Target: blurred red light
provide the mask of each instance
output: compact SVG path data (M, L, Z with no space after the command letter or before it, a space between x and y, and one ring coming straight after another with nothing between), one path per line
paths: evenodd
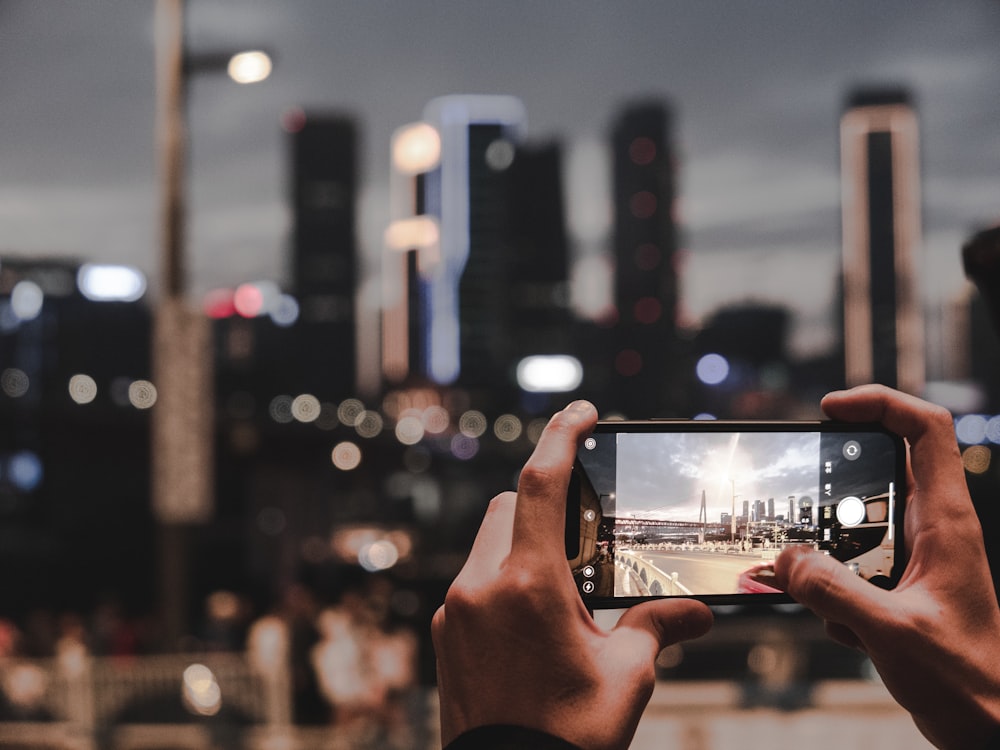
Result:
M657 207L657 199L655 195L648 191L641 191L634 194L630 200L630 211L635 218L642 219L646 219L651 217L656 213Z
M203 311L209 318L216 319L221 319L232 317L236 311L234 301L234 292L230 289L218 289L210 291L206 294L203 300Z
M655 142L651 139L647 137L637 137L631 143L629 147L629 156L632 162L638 166L645 166L653 162L657 153L657 148Z
M636 320L643 324L651 324L659 320L662 312L662 305L655 297L645 297L640 299L635 303L633 312Z
M253 284L242 284L237 289L233 297L233 302L236 313L245 318L252 318L258 316L263 312L264 304L264 295L260 288Z
M621 350L617 356L615 362L616 371L621 375L627 377L633 376L639 373L642 368L642 358L640 353L632 349Z

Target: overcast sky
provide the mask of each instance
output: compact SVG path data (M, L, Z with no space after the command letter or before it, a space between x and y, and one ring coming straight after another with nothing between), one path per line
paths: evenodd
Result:
M818 498L820 433L713 433L621 434L618 438L618 450L616 511L619 517L627 517L635 511L638 516L685 521L697 521L704 491L708 521L718 521L722 513L731 513L735 493L736 515L742 514L742 503L774 498L776 514L787 514L788 496Z
M853 85L890 83L910 86L920 112L925 234L920 263L925 301L934 308L964 290L958 252L969 232L1000 219L1000 7L996 0L807 0L724 2L546 0L541 2L338 0L189 0L188 39L193 52L262 43L275 52L278 64L270 81L243 87L213 76L195 80L191 94L192 147L190 264L192 293L260 278L284 280L288 244L287 175L281 117L293 105L355 114L363 131L361 229L366 277L371 278L387 210L388 142L395 127L418 118L428 99L454 93L511 94L526 103L530 139L562 139L567 149L568 192L576 252L585 256L603 249L608 217L605 143L617 107L637 97L664 97L675 106L686 257L682 287L685 308L694 321L725 302L755 299L788 304L796 310L795 344L802 352L828 344L839 251L838 119L844 98ZM157 232L154 133L153 0L0 0L0 254L59 256L137 264L155 278Z

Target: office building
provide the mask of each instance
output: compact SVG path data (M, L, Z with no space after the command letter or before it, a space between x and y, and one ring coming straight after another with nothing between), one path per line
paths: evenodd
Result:
M840 123L843 237L844 334L845 379L848 386L874 381L912 393L921 393L925 378L923 321L918 297L917 258L921 242L921 218L918 131L916 114L906 90L860 90L850 97Z
M677 334L678 282L675 261L678 243L675 210L676 179L671 138L670 114L665 104L654 101L638 103L623 110L614 125L612 138L614 215L613 240L616 261L614 298L618 319L613 327L609 405L633 416L646 416L673 412L677 403Z

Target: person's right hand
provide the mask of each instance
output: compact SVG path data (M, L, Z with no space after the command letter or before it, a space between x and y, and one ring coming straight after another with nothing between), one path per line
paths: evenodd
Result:
M814 550L790 548L781 553L774 564L777 582L788 594L826 620L828 633L837 641L866 652L894 698L910 713L921 732L939 748L987 748L1000 741L1000 613L984 547L981 527L969 496L951 415L947 410L881 386L865 386L828 395L821 404L830 418L852 421L877 421L908 440L911 477L904 524L908 561L898 586L892 591L882 590L851 573L846 566Z

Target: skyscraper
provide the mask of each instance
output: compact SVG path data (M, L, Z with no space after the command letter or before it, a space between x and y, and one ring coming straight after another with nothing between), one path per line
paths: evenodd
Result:
M357 281L356 260L356 127L351 119L337 115L303 113L296 111L286 117L285 126L291 138L293 234L292 287L302 309L296 331L299 341L296 348L303 358L300 364L304 372L311 373L315 384L321 384L338 399L354 392L356 376L356 326L355 303Z
M678 296L678 283L675 265L677 238L674 207L675 191L674 157L670 141L670 119L667 105L656 101L638 103L625 109L616 120L613 131L615 292L618 319L614 329L613 371L610 393L613 406L633 415L647 415L670 411L673 404L674 361Z
M525 124L525 112L519 99L501 96L447 96L429 102L423 118L440 132L441 150L440 166L423 177L423 210L440 221L440 258L423 269L424 319L427 376L433 383L477 389L494 387L502 369L507 345L509 306L508 294L507 193L509 174Z
M856 91L849 99L840 124L843 233L844 326L845 379L848 386L874 381L912 393L921 392L925 376L923 322L919 305L916 272L916 257L921 241L921 223L917 118L906 90L880 89Z

